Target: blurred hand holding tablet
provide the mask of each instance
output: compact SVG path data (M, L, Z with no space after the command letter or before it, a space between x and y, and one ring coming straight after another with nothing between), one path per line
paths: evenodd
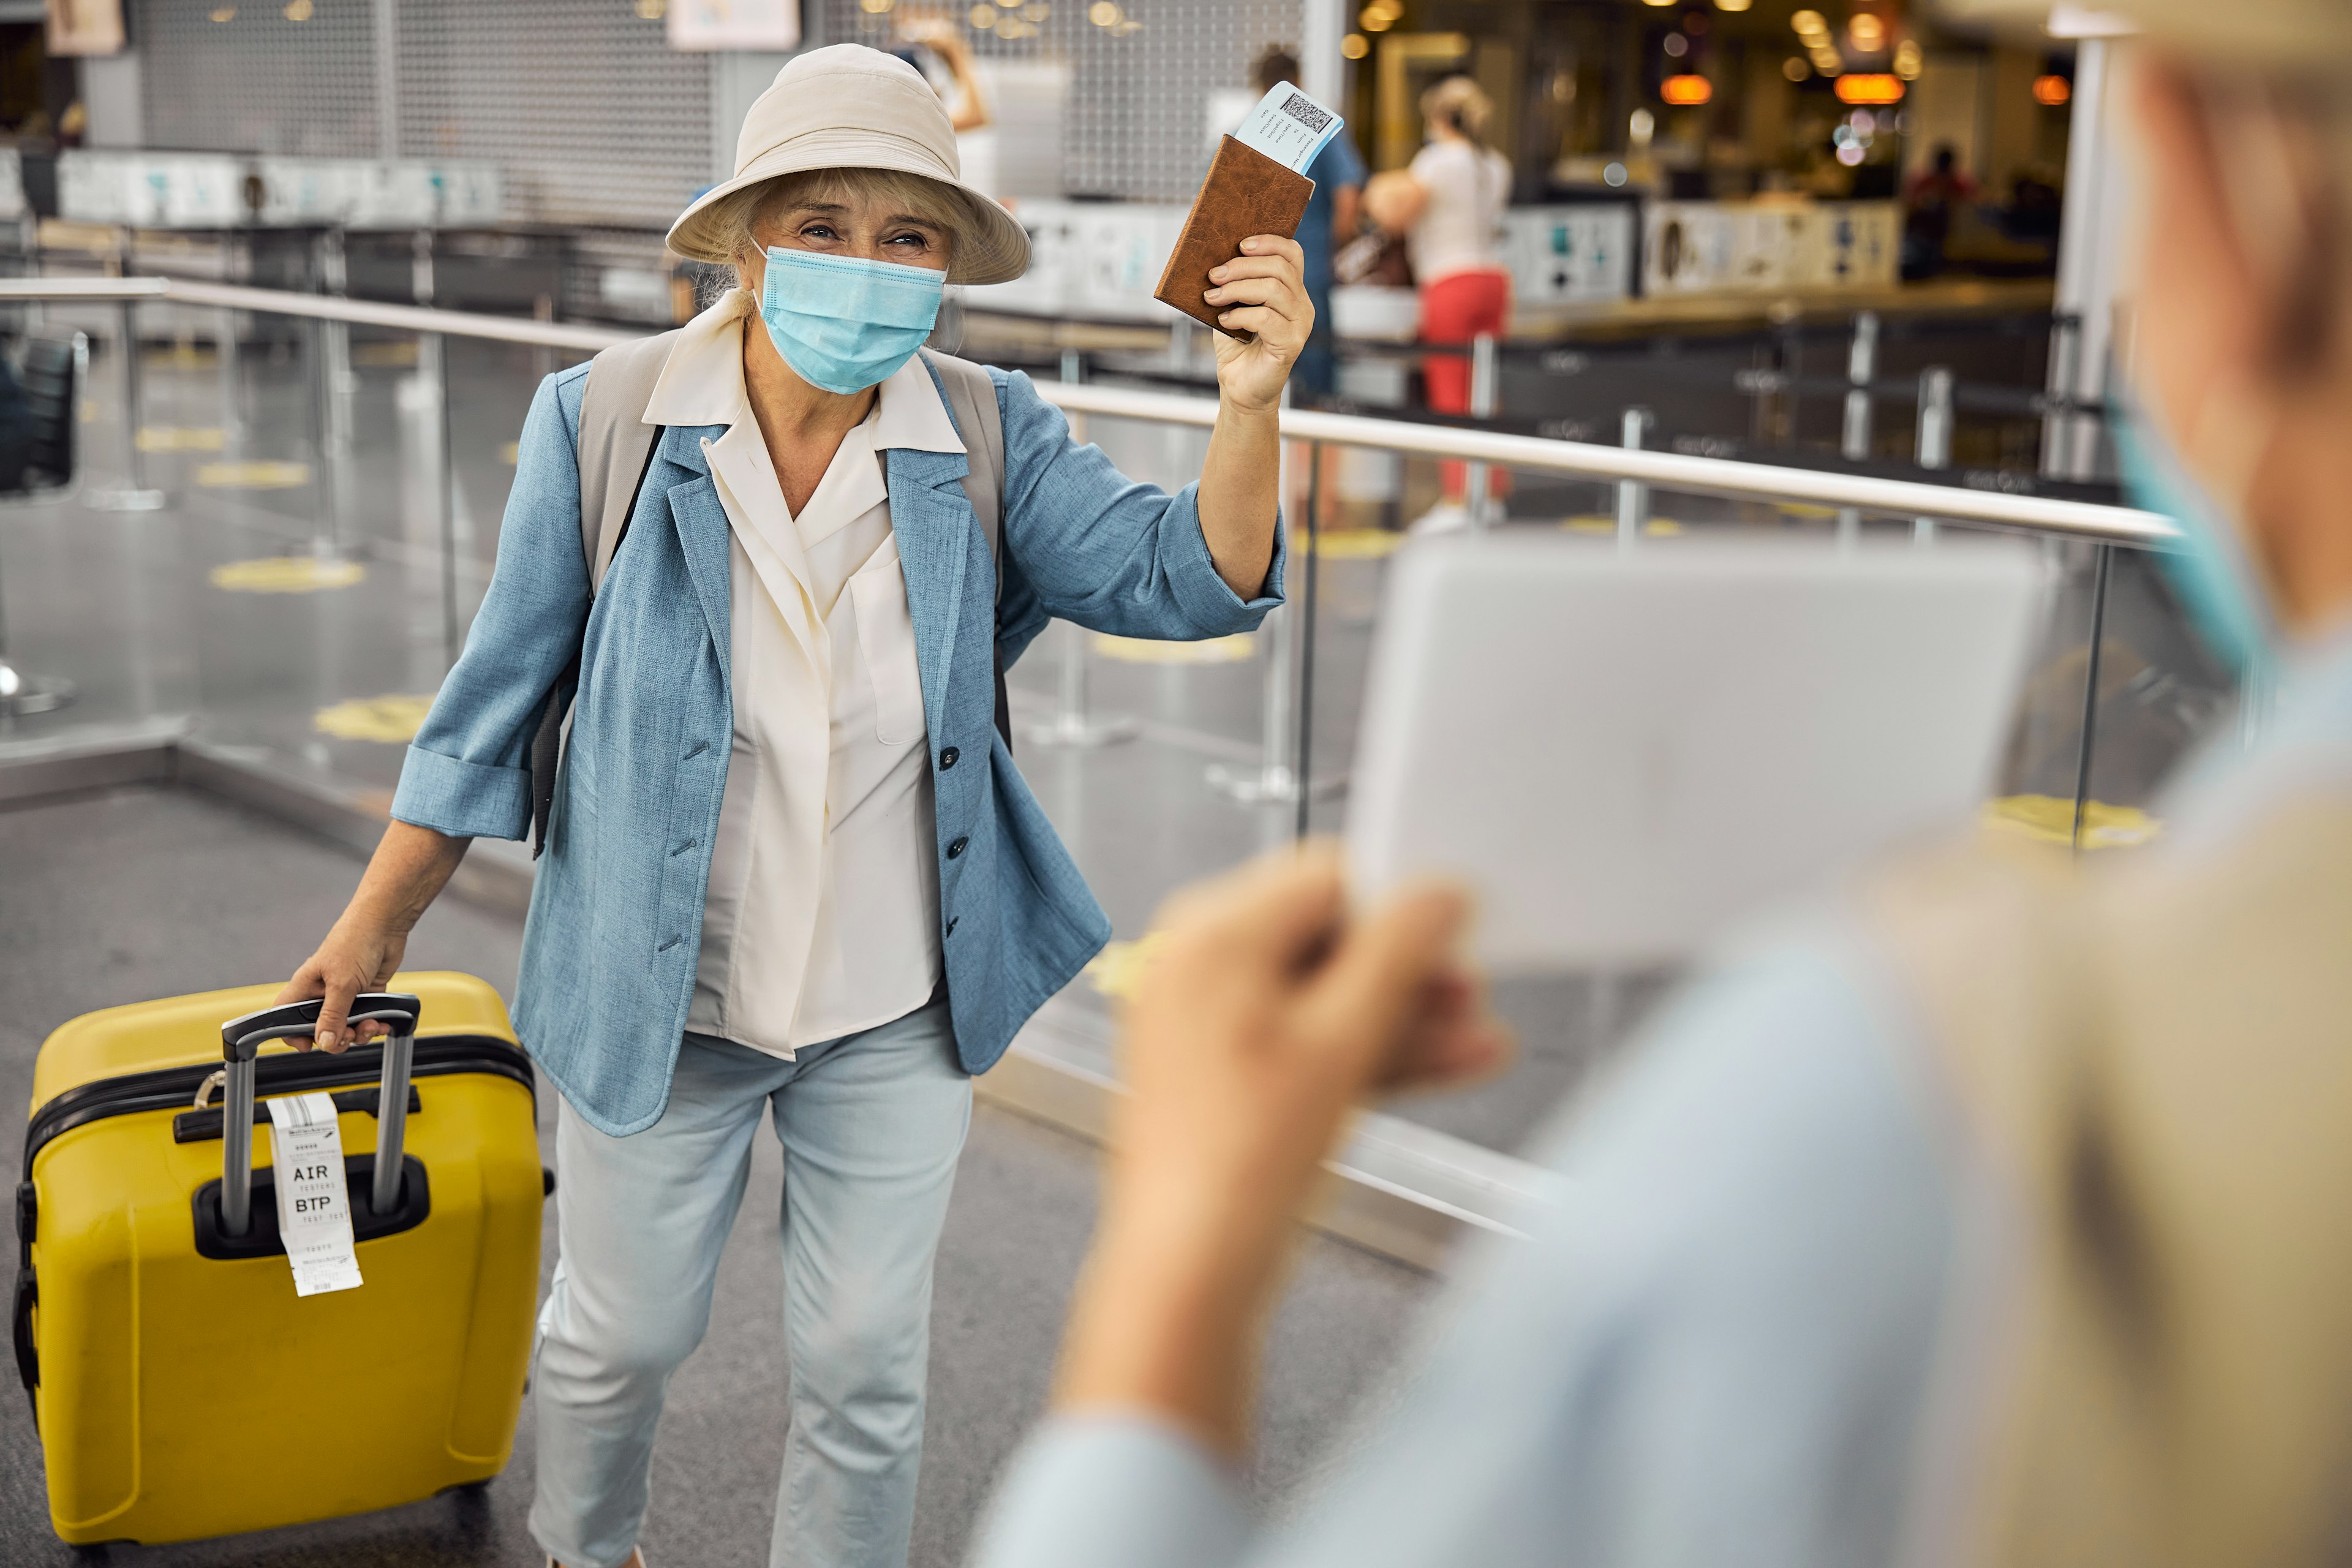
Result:
M1988 795L2045 588L2045 573L2024 546L1988 540L1836 552L1819 542L1682 540L1624 553L1599 542L1491 534L1417 543L1394 559L1371 668L1348 833L1350 870L1362 898L1429 872L1465 879L1480 900L1475 953L1498 973L1648 964L1687 959L1733 925L1832 876L1907 834L1967 818Z

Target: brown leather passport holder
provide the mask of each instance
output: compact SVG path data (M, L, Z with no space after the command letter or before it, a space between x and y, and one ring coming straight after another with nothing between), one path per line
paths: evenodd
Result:
M1316 183L1228 135L1223 137L1206 178L1191 208L1175 247L1153 297L1218 331L1217 310L1203 301L1210 269L1238 256L1242 240L1258 234L1294 237ZM1227 335L1249 342L1253 333L1228 331Z

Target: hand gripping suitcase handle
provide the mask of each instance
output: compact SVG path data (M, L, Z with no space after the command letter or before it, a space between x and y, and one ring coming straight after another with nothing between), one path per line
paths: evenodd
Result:
M273 1040L310 1035L316 1029L322 1000L311 999L266 1009L228 1021L222 1026L226 1069L223 1131L222 1225L226 1235L240 1238L249 1230L256 1059L259 1046ZM411 1058L422 1001L413 994L363 993L354 996L346 1019L351 1023L379 1021L390 1024L393 1032L384 1044L378 1114L378 1132L372 1199L376 1213L389 1213L399 1203Z

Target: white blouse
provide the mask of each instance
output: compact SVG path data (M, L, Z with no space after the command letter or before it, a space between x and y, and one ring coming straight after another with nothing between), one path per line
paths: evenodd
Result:
M789 510L744 389L741 332L760 328L755 297L736 289L689 323L671 353L644 417L649 424L729 426L702 446L730 527L731 679L735 726L704 913L699 963L687 1027L789 1058L797 1047L878 1026L923 1005L942 974L933 794L914 632L890 518L882 453L893 447L958 453L965 451L926 368L913 360L883 383L871 415L848 433L799 516Z

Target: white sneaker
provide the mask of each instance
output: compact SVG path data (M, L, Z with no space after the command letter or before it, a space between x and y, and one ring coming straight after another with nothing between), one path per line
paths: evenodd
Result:
M1453 501L1441 501L1407 527L1407 533L1416 537L1451 533L1468 530L1472 523L1471 515L1465 504Z

